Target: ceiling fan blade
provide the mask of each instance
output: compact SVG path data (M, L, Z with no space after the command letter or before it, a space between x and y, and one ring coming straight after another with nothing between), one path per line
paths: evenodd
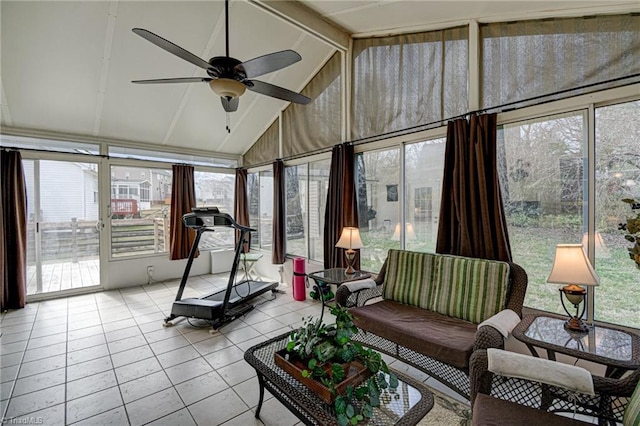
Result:
M257 80L245 80L246 85L249 90L268 96L300 104L308 104L311 99L303 95L275 85Z
M220 97L224 110L227 112L236 112L239 105L239 98L234 98Z
M135 80L131 83L144 84L170 83L185 83L204 82L208 82L212 80L211 78L195 77L187 77L183 78L175 78L157 79L139 80Z
M252 78L276 71L289 66L301 60L301 56L296 52L292 50L285 50L261 56L255 58L244 62L236 66L234 69L244 71L247 78Z
M165 39L145 29L139 28L134 28L132 31L157 46L193 64L206 70L209 68L209 63L184 49Z

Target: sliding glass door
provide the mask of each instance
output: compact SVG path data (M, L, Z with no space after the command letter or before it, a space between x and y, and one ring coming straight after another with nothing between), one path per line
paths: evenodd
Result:
M100 285L100 235L98 183L98 164L88 162L60 161L37 159L23 161L27 188L28 238L28 266L27 296L96 286Z

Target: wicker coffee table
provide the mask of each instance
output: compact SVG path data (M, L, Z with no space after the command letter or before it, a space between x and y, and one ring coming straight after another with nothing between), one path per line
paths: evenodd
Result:
M245 360L256 370L260 388L260 396L255 415L258 419L264 396L264 388L268 390L306 425L332 425L337 424L333 406L324 402L303 384L276 365L274 359L275 352L285 348L290 333L287 333L251 347L244 354ZM368 425L415 425L432 409L434 402L432 394L424 384L396 371L399 383L396 391L400 398L392 398L387 403L383 402L380 408L374 409L374 416L369 420Z

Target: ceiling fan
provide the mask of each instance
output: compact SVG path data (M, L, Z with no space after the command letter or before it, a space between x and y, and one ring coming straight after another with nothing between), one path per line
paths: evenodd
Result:
M167 40L145 29L135 27L132 31L157 46L191 63L204 69L209 77L196 77L174 78L143 80L135 80L131 83L147 84L207 82L215 93L220 96L223 107L227 113L236 111L239 104L239 97L248 89L257 93L295 103L306 104L310 102L310 98L284 88L272 84L257 80L253 78L285 68L301 60L301 56L293 50L285 50L257 57L243 62L229 56L229 0L225 0L225 28L226 56L218 56L211 58L208 62Z

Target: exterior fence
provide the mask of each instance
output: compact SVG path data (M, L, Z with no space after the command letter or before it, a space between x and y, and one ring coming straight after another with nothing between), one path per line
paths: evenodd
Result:
M98 225L96 221L84 221L73 218L69 221L63 222L39 222L39 229L41 236L41 253L43 261L71 261L75 263L80 259L99 256L99 236ZM168 251L169 247L169 220L164 218L149 218L145 219L112 219L111 224L111 239L112 255L121 256L129 254L160 253ZM35 262L35 246L36 226L35 222L29 222L27 232L28 262Z

